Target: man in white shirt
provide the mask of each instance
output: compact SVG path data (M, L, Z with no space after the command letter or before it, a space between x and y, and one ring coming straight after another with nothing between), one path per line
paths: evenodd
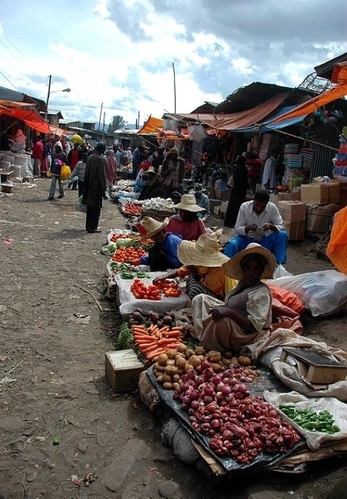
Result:
M265 190L260 190L255 193L253 201L244 202L241 206L238 215L235 226L235 230L236 236L228 242L224 250L224 254L231 258L240 251L246 248L249 243L256 242L270 251L275 257L277 265L286 263L286 252L288 240L288 235L284 228L282 218L276 205L269 201L269 193Z
M274 148L271 152L271 156L266 160L263 171L262 177L261 190L270 190L276 187L276 167L278 155L278 150Z

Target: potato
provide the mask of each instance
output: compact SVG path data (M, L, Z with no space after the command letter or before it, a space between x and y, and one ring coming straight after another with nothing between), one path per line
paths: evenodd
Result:
M206 353L205 348L202 346L197 346L195 349L195 354L198 355L205 355Z
M187 362L185 358L183 357L181 357L176 359L176 365L178 369L183 370L185 369L186 363Z
M245 366L247 367L251 365L251 359L249 357L243 356L239 356L238 359L238 363L243 366Z
M163 375L160 375L156 377L156 379L157 383L162 384L163 382L163 378L162 380Z
M211 366L215 373L218 373L223 371L224 369L222 365L218 363L211 363Z
M238 358L236 357L232 357L231 362L232 365L234 365L238 364Z
M169 365L165 367L165 373L171 376L172 376L177 373L177 368L174 366Z
M185 358L188 359L193 355L194 355L194 350L187 348L185 351Z
M167 355L169 359L175 359L176 353L177 355L177 350L174 349L170 349L166 351L166 355Z
M155 364L155 370L162 373L166 370L165 369L166 365L163 365Z
M168 366L174 366L176 365L175 360L176 359L168 359L167 363L165 364Z
M187 362L184 369L185 374L186 373L190 370L195 368L188 362Z
M189 357L188 362L190 364L194 367L196 367L200 365L202 361L200 356L196 355L193 355Z
M174 374L172 378L173 382L178 382L180 379L180 375L176 373L177 374Z
M173 388L173 384L170 382L164 382L163 384L163 388L169 390Z
M166 373L165 372L162 376L162 380L164 383L167 382L171 382L172 380L170 375Z
M163 353L159 355L157 359L157 363L162 366L164 366L166 365L169 358L167 355L168 354Z
M177 352L182 353L184 354L187 349L187 346L185 344L181 343L179 344L178 344L177 348Z
M222 356L220 352L211 350L207 354L207 358L210 362L214 363L218 363L222 360Z
M173 384L172 382L172 389L176 389L179 385L179 383L178 382L174 382Z

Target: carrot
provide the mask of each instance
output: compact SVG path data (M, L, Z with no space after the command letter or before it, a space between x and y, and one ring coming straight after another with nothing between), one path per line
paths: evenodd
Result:
M132 326L131 324L131 329L137 329L146 330L146 326L143 324L133 324Z
M141 349L142 353L144 353L147 357L147 353L148 354L153 351L159 348L156 342L153 343L153 344L146 346ZM160 347L161 349L163 348L161 347Z
M160 347L147 354L146 355L147 360L150 361L155 360L162 352L163 354L163 349L164 348Z
M159 346L163 346L167 347L167 346L172 344L172 338L164 338L160 339L157 343Z
M135 332L133 332L133 336L137 338L150 339L151 337L152 336L145 333Z
M159 330L162 334L168 332L170 330L169 326L166 325L166 326L161 327Z
M155 324L151 324L147 329L148 333L151 334L152 334L153 328L154 330L157 326Z
M171 331L180 331L181 333L182 329L182 326L173 326L171 329Z

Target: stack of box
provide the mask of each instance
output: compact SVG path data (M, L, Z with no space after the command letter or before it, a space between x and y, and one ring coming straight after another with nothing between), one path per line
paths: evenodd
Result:
M280 201L284 201L293 200L299 201L301 200L300 196L300 192L298 189L297 191L287 192L279 192L275 194L270 194L270 202L272 202L278 206L278 202Z
M279 211L283 219L283 224L288 234L289 240L305 240L306 216L306 207L305 203L297 200L287 200L285 201L278 201L278 207Z
M324 233L328 230L332 223L333 215L341 209L340 203L340 184L337 182L331 182L327 183L314 183L301 186L301 200L306 203L307 221L306 229L310 233Z

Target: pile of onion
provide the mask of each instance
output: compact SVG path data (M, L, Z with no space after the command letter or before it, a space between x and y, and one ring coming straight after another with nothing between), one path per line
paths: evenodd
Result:
M240 382L234 368L230 368L221 373L216 374L208 361L203 361L200 366L190 370L182 376L182 384L176 387L173 398L179 402L181 409L187 411L193 429L210 437L209 446L219 456L231 457L241 464L247 464L254 460L260 453L265 452L269 454L285 453L301 440L301 436L294 427L282 419L274 407L264 401L261 397L251 396L246 384ZM245 378L247 383L253 380Z

